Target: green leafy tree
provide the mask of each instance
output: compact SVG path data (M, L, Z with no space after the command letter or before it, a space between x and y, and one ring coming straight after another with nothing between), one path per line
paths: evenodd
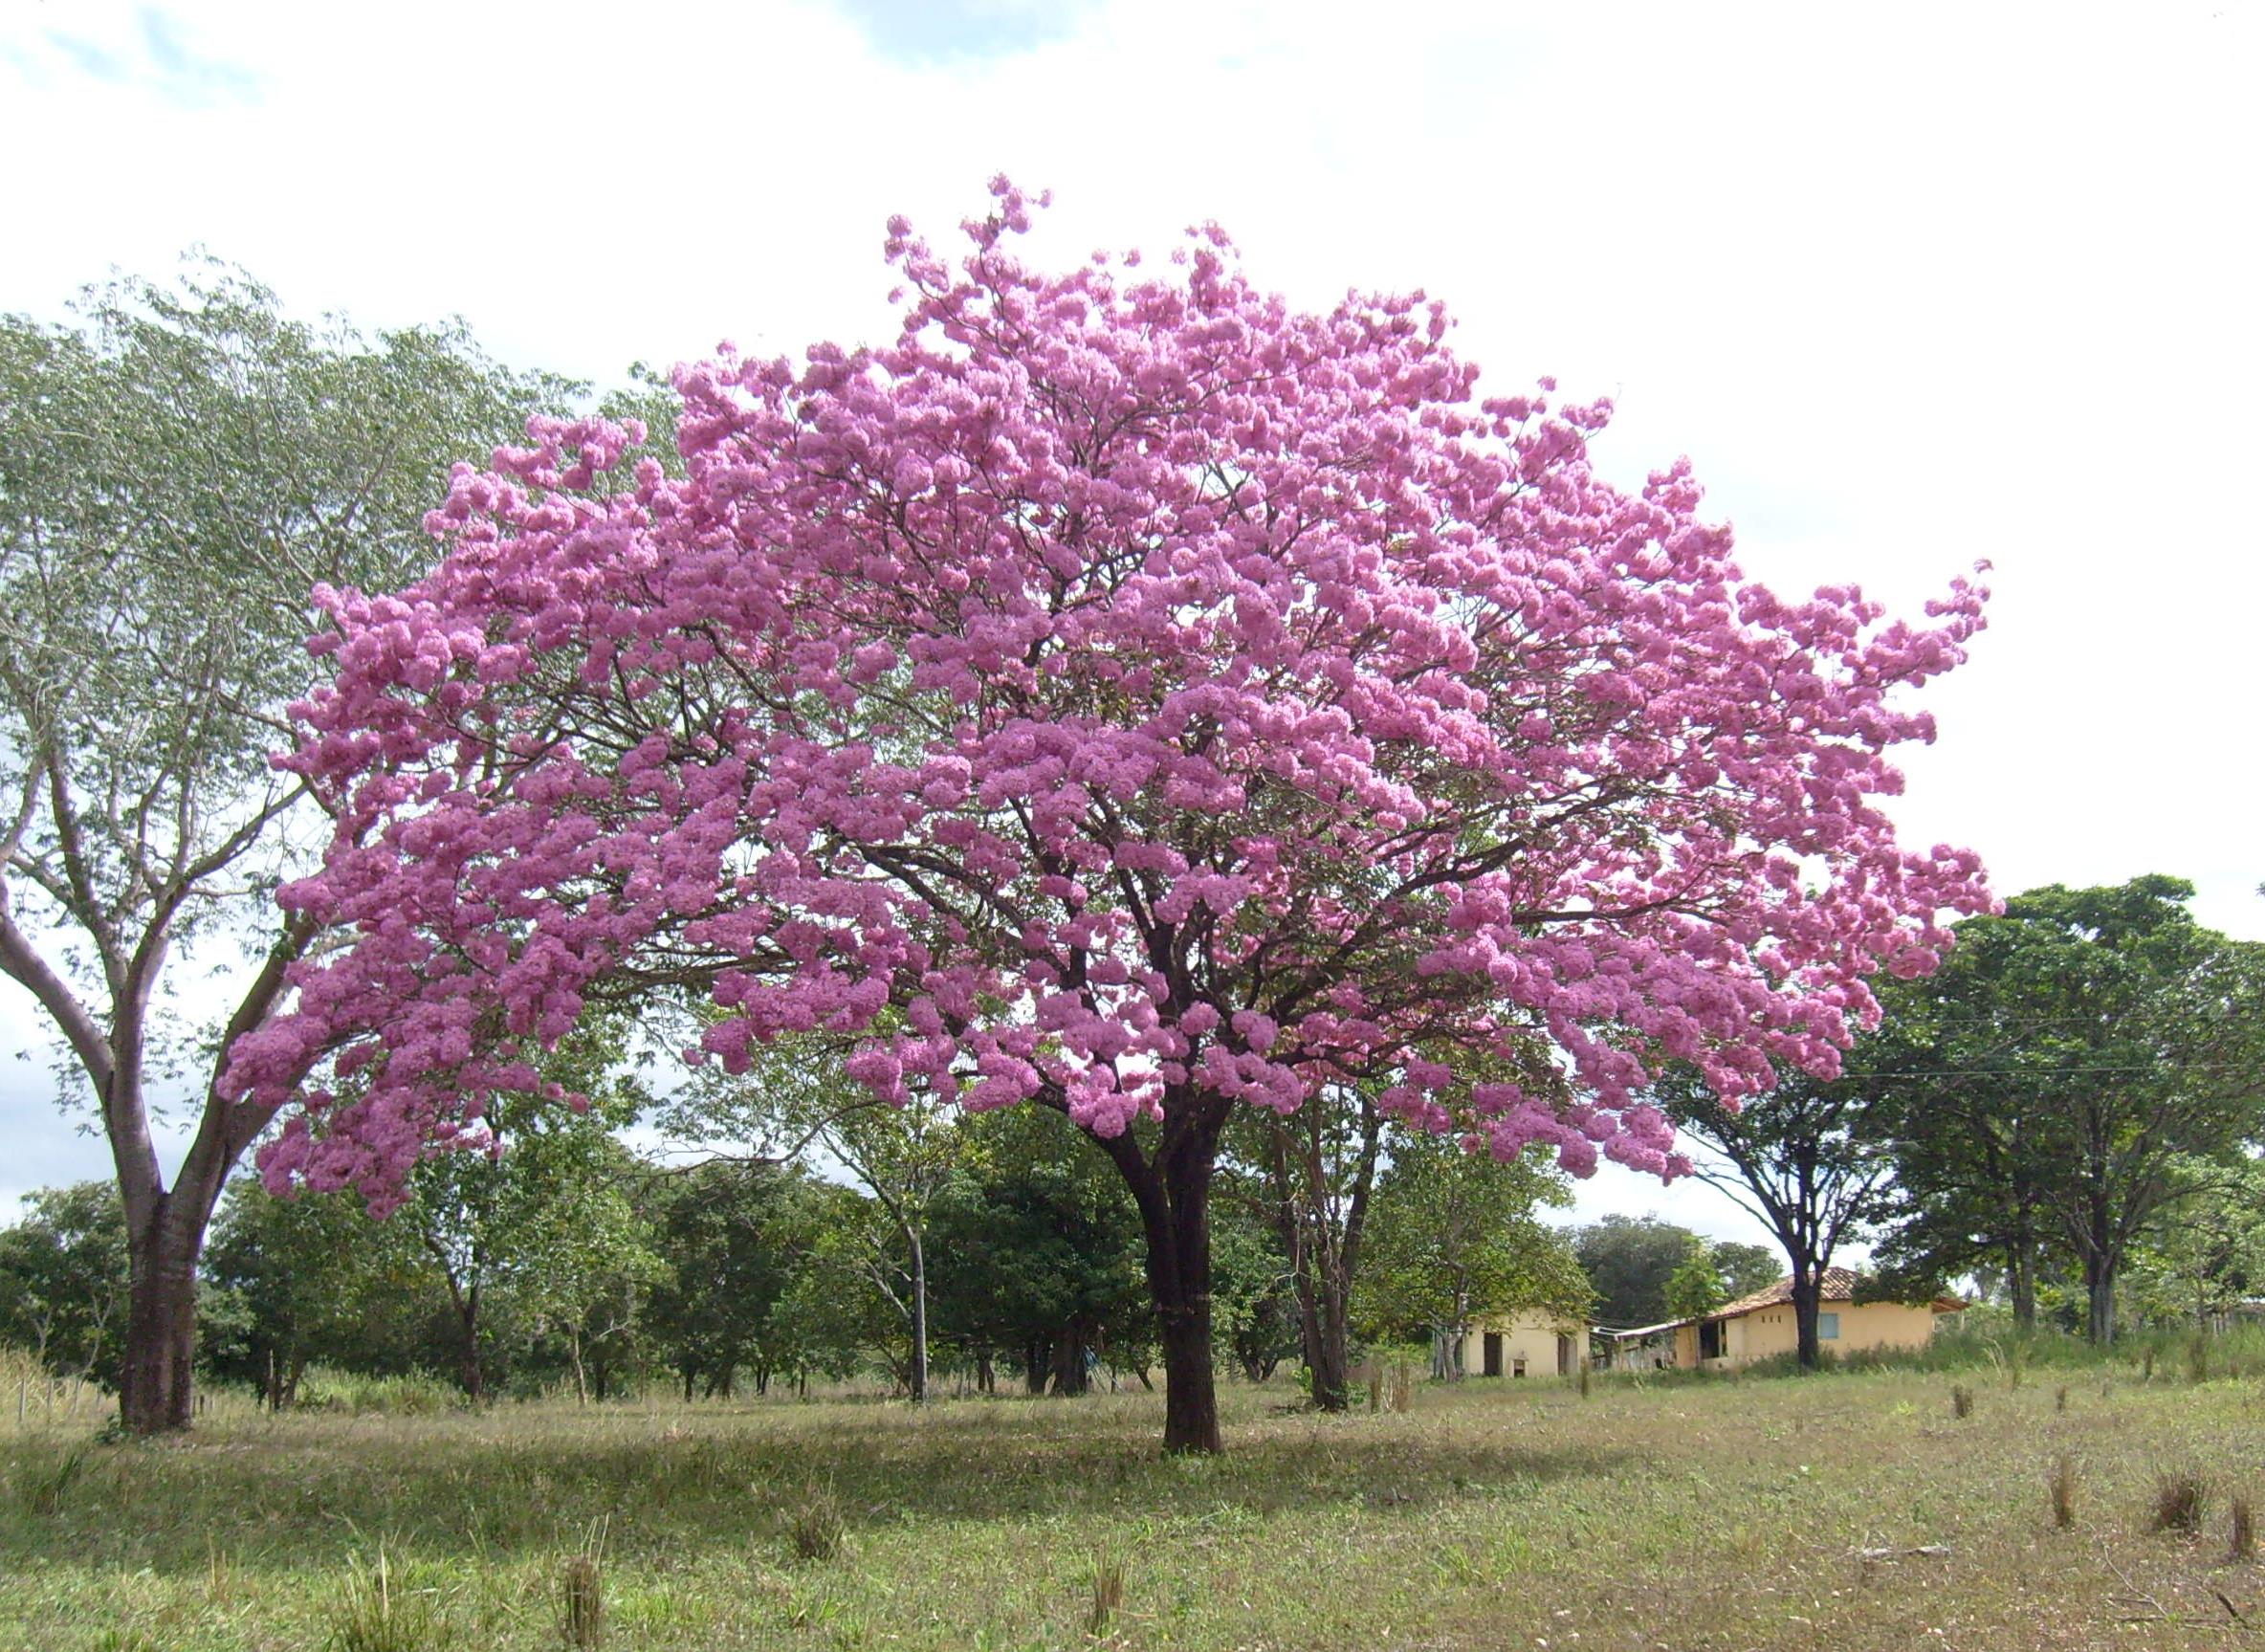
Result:
M1468 1153L1456 1139L1408 1132L1396 1136L1392 1161L1380 1178L1370 1232L1368 1260L1354 1286L1359 1319L1376 1333L1394 1337L1430 1330L1449 1374L1462 1371L1462 1344L1473 1318L1536 1308L1585 1317L1593 1300L1593 1290L1565 1234L1539 1222L1536 1209L1571 1201L1564 1176L1527 1157L1500 1163L1484 1153Z
M387 1218L413 1237L444 1292L456 1328L457 1377L475 1403L488 1394L491 1368L506 1351L556 1329L568 1338L578 1379L587 1315L627 1278L640 1286L657 1275L649 1227L630 1195L639 1172L611 1133L633 1122L649 1101L627 1067L628 1025L617 1017L585 1019L542 1064L544 1077L590 1099L582 1112L512 1098L488 1115L495 1150L463 1149L428 1158L412 1172L407 1203Z
M115 1384L120 1367L130 1281L126 1226L115 1187L92 1181L28 1194L17 1223L0 1232L0 1339L29 1351L53 1374Z
M1263 1211L1275 1228L1293 1295L1296 1338L1314 1405L1324 1411L1342 1411L1350 1404L1350 1309L1382 1153L1384 1117L1370 1085L1324 1085L1306 1106L1287 1118L1265 1111L1237 1121L1227 1134L1224 1190L1230 1200ZM1247 1373L1259 1362L1272 1370L1277 1294L1269 1288L1251 1290L1236 1350ZM1247 1237L1237 1241L1239 1271L1259 1259ZM1215 1282L1215 1312L1220 1298ZM1215 1246L1227 1242L1215 1233Z
M774 1316L806 1261L815 1239L820 1195L798 1167L716 1158L649 1181L661 1205L655 1243L666 1267L647 1307L649 1331L691 1399L696 1387L710 1396L732 1397L741 1371L752 1374L758 1394L766 1392L781 1355Z
M904 1276L893 1219L871 1196L856 1188L821 1182L812 1209L809 1249L766 1324L773 1358L802 1385L812 1376L841 1381L876 1360L900 1388L910 1393L914 1363L913 1326L900 1289Z
M2265 1162L2245 1155L2232 1162L2190 1167L2184 1173L2201 1188L2144 1236L2126 1266L2127 1293L2144 1318L2218 1327L2245 1302L2265 1293Z
M1774 1283L1783 1276L1781 1258L1768 1246L1733 1241L1719 1241L1710 1245L1710 1255L1715 1269L1722 1281L1726 1300L1733 1300L1759 1290Z
M1694 1244L1682 1262L1669 1279L1664 1292L1668 1313L1676 1318L1700 1318L1730 1299L1730 1294L1718 1269L1710 1247L1704 1241Z
M1700 1237L1690 1230L1648 1214L1636 1219L1613 1212L1594 1223L1571 1229L1569 1237L1579 1264L1597 1295L1596 1311L1603 1323L1617 1327L1655 1325L1671 1317L1666 1299L1667 1283Z
M961 1165L935 1203L932 1220L935 1326L972 1364L979 1390L993 1391L999 1355L1019 1357L1031 1392L1083 1393L1088 1383L1089 1354L1118 1368L1144 1372L1154 1330L1143 1267L1144 1235L1137 1210L1115 1171L1065 1117L1046 1112L1018 1109L970 1115L959 1124L964 1149Z
M0 970L29 993L61 1044L111 1149L132 1265L119 1371L122 1421L137 1433L187 1426L191 1419L198 1256L228 1175L274 1113L229 1089L223 1051L285 1007L287 971L315 939L308 921L276 917L271 892L325 833L299 780L269 767L268 754L294 739L284 708L317 680L304 640L318 623L308 594L318 581L388 590L416 576L435 554L422 524L452 460L516 435L530 408L559 403L571 386L499 369L455 324L362 336L342 323L290 320L272 293L239 273L206 262L170 286L128 278L85 293L72 326L0 317ZM169 987L192 950L200 974L238 947L253 959L214 1025L177 1016ZM188 1149L169 1179L158 1159L156 1090L169 1080L187 1095Z
M1664 1073L1654 1092L1684 1139L1706 1151L1697 1157L1697 1173L1766 1224L1783 1246L1790 1267L1797 1358L1802 1369L1814 1369L1821 1360L1817 1319L1824 1275L1838 1248L1885 1209L1883 1190L1893 1169L1878 1112L1892 1081L1875 1070L1826 1082L1797 1071L1784 1072L1775 1088L1727 1106L1685 1068ZM1883 1060L1881 1038L1859 1042L1847 1062L1852 1069Z
M411 1369L429 1354L429 1263L405 1225L374 1221L354 1193L312 1194L279 1200L248 1174L233 1178L217 1213L204 1261L205 1285L214 1301L207 1310L199 1359L217 1377L255 1387L274 1410L294 1404L308 1365L318 1362L358 1372L386 1374Z
M840 1047L819 1038L787 1038L765 1048L751 1073L735 1079L709 1068L673 1101L667 1117L675 1134L696 1140L751 1144L790 1143L783 1151L758 1146L752 1156L796 1156L817 1150L819 1162L846 1173L866 1192L886 1222L854 1229L863 1236L860 1246L835 1247L834 1261L847 1267L855 1256L868 1285L904 1319L905 1380L915 1404L929 1397L928 1224L933 1204L966 1159L971 1139L958 1129L957 1110L921 1093L897 1106L881 1100L844 1071Z
M1244 1200L1230 1199L1214 1205L1212 1217L1212 1296L1215 1328L1245 1377L1254 1382L1266 1380L1286 1358L1312 1351L1312 1328L1301 1286L1310 1286L1310 1272L1303 1283L1282 1225Z
M1894 1249L1900 1256L1947 1267L1997 1247L2013 1276L2018 1312L2048 1228L2082 1272L2089 1336L2102 1346L2115 1338L2118 1279L2145 1236L2235 1164L2240 1144L2258 1135L2265 1069L2265 946L2232 940L2197 923L2186 908L2193 887L2181 879L2148 875L2113 888L2034 890L2008 901L2004 914L1966 920L1943 970L1903 996L1931 1035L1924 1054L1889 1066L1902 1099L1894 1136L1904 1207Z

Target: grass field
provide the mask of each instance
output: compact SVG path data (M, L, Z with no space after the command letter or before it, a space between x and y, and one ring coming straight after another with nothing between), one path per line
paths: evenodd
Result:
M85 1427L22 1430L0 1447L0 1647L59 1652L554 1648L572 1641L616 1648L864 1647L1516 1648L1599 1649L2223 1647L2265 1641L2265 1567L2227 1559L2232 1498L2265 1491L2265 1390L2254 1381L2034 1372L2017 1388L1987 1369L1959 1377L1880 1372L1795 1379L1598 1380L1588 1399L1559 1381L1418 1386L1410 1413L1323 1418L1290 1410L1293 1389L1226 1388L1229 1454L1216 1461L1160 1459L1154 1397L944 1401L922 1413L880 1401L518 1408L417 1417L217 1415L191 1442L97 1445ZM2161 1477L2191 1470L2209 1482L2198 1536L2151 1531ZM2063 1452L2077 1465L2073 1526L2056 1528L2047 1474ZM1971 1392L1971 1415L1954 1417L1953 1382ZM569 1576L580 1575L580 1620L569 1623Z

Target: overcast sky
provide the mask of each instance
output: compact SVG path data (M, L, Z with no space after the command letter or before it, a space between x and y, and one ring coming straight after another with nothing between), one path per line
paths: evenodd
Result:
M875 337L886 324L883 221L902 209L942 241L998 170L1056 193L1033 253L1069 261L1096 246L1168 249L1190 222L1224 223L1259 283L1321 305L1348 289L1427 289L1460 317L1459 343L1501 394L1545 373L1620 406L1598 458L1623 481L1687 452L1753 573L1792 591L1852 579L1906 611L1983 557L1995 562L1990 626L1968 667L1928 691L1943 730L1893 810L1908 837L1979 848L2002 892L2170 871L2200 885L2199 915L2236 936L2265 937L2253 635L2265 587L2254 488L2265 430L2256 222L2265 129L2259 8L2234 0L2148 7L1265 5L1221 0L860 0L698 7L181 5L0 0L0 143L11 157L0 308L47 316L112 266L158 275L192 242L247 266L297 307L390 326L459 312L503 358L610 382L632 361ZM0 1197L105 1165L49 1108L40 1033L21 994L0 985ZM1583 1186L1579 1215L1651 1209L1727 1237L1754 1226L1704 1188L1660 1189L1615 1170Z

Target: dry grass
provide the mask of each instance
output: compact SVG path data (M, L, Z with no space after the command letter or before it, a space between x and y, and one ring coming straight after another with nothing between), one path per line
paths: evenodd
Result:
M2208 1480L2200 1473L2191 1469L2165 1472L2157 1478L2153 1492L2150 1518L2151 1531L2191 1537L2199 1533L2209 1493Z
M561 1634L567 1645L577 1648L596 1648L604 1645L605 1623L605 1598L601 1562L596 1553L584 1553L569 1556L562 1567L561 1588Z
M839 1556L847 1526L839 1503L830 1487L809 1491L801 1503L789 1511L786 1531L789 1549L797 1559L807 1562L828 1562Z
M92 1446L51 1513L34 1513L31 1496L74 1442L36 1438L0 1445L0 1649L319 1652L326 1647L556 1652L566 1633L563 1564L604 1525L604 1643L622 1652L1067 1650L1091 1644L1193 1652L1551 1647L1551 1652L1975 1649L2178 1652L2231 1644L2225 1597L2250 1621L2265 1621L2265 1569L2226 1567L2218 1544L2163 1543L2146 1531L2159 1465L2186 1464L2228 1488L2265 1458L2265 1408L2247 1380L2120 1388L2112 1404L2031 1382L1951 1426L1939 1375L1878 1372L1786 1381L1594 1378L1585 1404L1575 1381L1411 1383L1409 1410L1330 1416L1287 1409L1288 1384L1222 1391L1228 1455L1217 1461L1160 1458L1155 1396L952 1401L917 1412L875 1402L531 1407L416 1418L338 1415L231 1420L184 1444ZM2083 1465L2064 1532L2040 1518L2037 1475L2064 1452ZM832 1564L797 1560L796 1521L831 1538Z
M2055 1528L2068 1531L2075 1526L2079 1476L2074 1453L2064 1451L2059 1454L2048 1478L2048 1488Z
M1126 1562L1122 1554L1103 1551L1095 1553L1089 1590L1089 1607L1086 1627L1089 1638L1098 1640L1108 1635L1118 1613L1123 1607L1126 1590Z

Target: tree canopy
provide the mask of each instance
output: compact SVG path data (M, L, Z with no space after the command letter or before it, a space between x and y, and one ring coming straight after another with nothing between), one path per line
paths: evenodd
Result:
M1875 800L1901 785L1888 752L1933 731L1906 693L1960 661L1984 594L1962 579L1913 626L1844 585L1788 602L1742 577L1681 462L1626 494L1594 473L1585 446L1610 409L1536 391L1481 397L1436 301L1354 296L1328 313L1302 313L1250 284L1215 230L1161 275L1101 258L1051 275L1011 253L1031 205L1003 179L957 269L897 221L887 247L903 293L898 336L871 349L815 344L797 362L727 354L679 370L681 477L634 453L639 428L561 420L456 477L433 518L450 548L435 573L391 594L324 586L332 677L302 706L303 745L290 762L340 822L324 869L282 892L297 921L344 929L354 944L296 971L297 1014L236 1042L229 1092L280 1108L327 1050L362 1086L315 1085L263 1162L274 1180L391 1192L432 1138L463 1129L595 1000L696 985L719 1007L698 1053L739 1068L778 1034L817 1029L860 1039L850 1070L881 1096L1053 1106L1104 1144L1141 1208L1168 1379L1167 1443L1212 1450L1208 1201L1221 1131L1236 1106L1294 1110L1330 1081L1379 1079L1379 1105L1426 1130L1464 1129L1503 1158L1540 1141L1578 1172L1604 1156L1659 1174L1678 1169L1666 1122L1641 1095L1657 1053L1692 1061L1726 1093L1766 1088L1777 1064L1830 1070L1880 970L1924 973L1946 938L1936 915L1987 904L1975 856L1902 848Z
M274 294L238 272L203 261L169 285L127 278L87 291L70 326L0 317L0 970L28 991L78 1072L65 1097L91 1107L109 1143L136 1267L124 1333L121 1411L137 1430L188 1424L196 1254L230 1169L273 1118L277 1102L216 1083L229 1041L270 1024L316 924L274 910L272 892L323 835L306 780L269 765L292 730L288 707L316 678L303 640L318 617L310 591L322 581L385 587L418 576L434 557L421 521L452 456L518 431L528 411L562 406L563 382L505 371L453 324L363 336L336 319L313 326L288 318ZM187 1024L172 1010L170 964L201 943L205 968L242 950L252 961L220 1025ZM168 1078L185 1081L195 1130L177 1173L164 1174L150 1092Z

